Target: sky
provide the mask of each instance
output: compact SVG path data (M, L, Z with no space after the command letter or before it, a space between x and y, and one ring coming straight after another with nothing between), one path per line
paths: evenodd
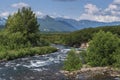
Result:
M31 7L34 12L35 13L37 17L42 17L46 15L48 15L54 18L59 17L74 19L79 20L91 20L103 22L107 22L120 21L120 0L1 0L0 3L0 17L7 17L7 16L12 14L14 13L19 9L17 8L27 7Z

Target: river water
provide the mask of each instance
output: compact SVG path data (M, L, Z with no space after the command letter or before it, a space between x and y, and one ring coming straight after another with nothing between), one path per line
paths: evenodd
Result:
M67 47L59 45L52 45L54 46L60 49L59 50L59 51L54 53L43 55L30 57L18 59L10 61L0 63L0 80L66 80L66 77L58 71L61 69L62 69L64 59L65 59L67 53L70 49Z
M49 54L30 57L22 58L10 61L5 62L1 62L0 65L0 80L68 80L68 78L63 75L60 71L61 70L63 65L63 61L65 60L67 53L70 49L70 48L65 46L59 45L51 45L54 46L57 48L59 48L58 52L53 53ZM116 80L120 80L118 79L113 79ZM111 79L107 79L105 80L109 80Z

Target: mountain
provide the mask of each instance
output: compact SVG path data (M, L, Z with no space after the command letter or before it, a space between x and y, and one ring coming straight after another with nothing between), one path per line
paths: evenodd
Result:
M6 18L0 18L0 25L5 25L6 21Z
M39 29L41 30L39 31L50 32L68 32L77 30L75 27L70 24L66 22L61 21L57 21L53 18L51 18L51 17L47 15L47 16L42 17L44 18L38 18L37 20L40 25ZM0 18L0 28L3 28L5 24L6 20L5 18Z
M70 24L78 29L81 29L91 27L96 27L103 26L107 26L120 25L120 24L119 20L118 22L101 22L88 20L79 20L79 21L72 19L56 18L57 21L62 21L66 22Z
M0 28L3 28L6 22L6 18L0 18Z
M47 15L48 16L41 17L43 18L38 18L37 20L40 25L39 29L42 31L47 32L66 32L70 31L68 32L78 30L85 28L93 27L106 26L120 25L120 21L116 22L111 22L105 23L107 22L102 22L87 20L82 20L78 21L73 19L57 18L53 18ZM0 28L3 28L5 24L7 19L5 18L0 18Z
M65 32L69 31L73 31L77 30L75 27L68 23L63 21L58 21L53 18L51 18L51 17L47 15L48 16L46 16L42 18L38 18L38 22L40 25L40 29L41 31L45 31L50 32L48 31L52 32L50 31L55 32L53 31L57 32L56 31L60 32L64 32L65 30Z

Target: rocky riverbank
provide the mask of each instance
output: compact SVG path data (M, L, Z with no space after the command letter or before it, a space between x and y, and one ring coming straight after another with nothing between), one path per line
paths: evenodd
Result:
M61 71L61 73L62 73L70 79L68 80L120 80L120 70L116 70L112 68L108 67L94 67L92 68L83 68L80 70L70 72L68 71Z

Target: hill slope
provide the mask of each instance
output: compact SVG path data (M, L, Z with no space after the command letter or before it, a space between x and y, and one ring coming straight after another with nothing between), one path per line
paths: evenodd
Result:
M39 24L40 24L40 28L39 26L40 31L47 32L69 32L77 30L75 27L66 22L61 21L57 21L54 19L48 16L43 17L45 18L39 18L37 19ZM0 18L0 28L4 28L5 23L7 19L3 18Z
M75 27L66 22L61 21L57 21L54 19L48 16L43 17L45 18L38 18L38 22L40 25L40 30L43 31L53 31L51 32L57 31L61 32L66 31L73 31L77 30Z
M60 18L56 18L57 21L63 21L68 23L75 27L79 30L80 29L92 27L106 26L120 25L120 24L119 20L118 22L111 22L105 23L107 22L101 22L88 20L82 20L78 21L73 19L68 19Z

